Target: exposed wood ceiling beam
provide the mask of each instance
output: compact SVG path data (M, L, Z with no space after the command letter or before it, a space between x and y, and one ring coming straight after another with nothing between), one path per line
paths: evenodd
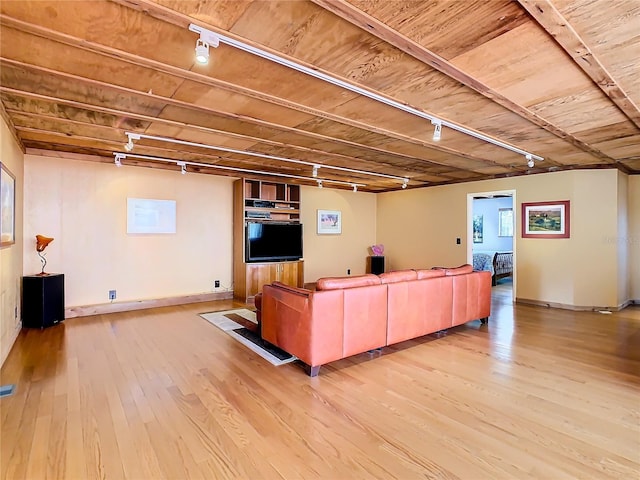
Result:
M209 154L203 154L171 148L144 146L140 146L132 157L126 157L126 165L149 166L164 165L164 159L170 164L181 160L200 163L204 165L192 167L197 171L233 177L246 176L255 176L247 172L235 172L224 167L229 167L265 171L264 177L279 179L278 172L303 177L294 183L306 182L314 187L317 180L310 173L298 172L299 168L292 166L284 169L280 166L276 167L257 160L245 160L238 164L238 159L229 159ZM374 192L398 189L398 181L390 179L378 179L372 182L372 177L364 173L360 174L349 173L345 175L328 170L324 176L318 178L328 182L337 181L346 183L347 187L342 186L337 188L351 188L348 184L352 182L365 183L360 189L364 191ZM92 137L73 135L74 142L83 148L98 151L105 151L106 155L85 155L87 160L99 161L103 163L114 162L114 157L108 154L118 142L105 139L97 140ZM16 130L37 136L68 138L67 134L38 128L18 126ZM159 163L150 159L138 158L135 155L144 155L157 158ZM425 186L425 182L413 181L412 187ZM390 188L391 183L396 186ZM444 183L451 181L446 179Z
M217 32L228 37L261 50L269 51L275 55L293 62L324 73L345 82L350 83L348 79L339 76L332 72L325 71L313 65L306 64L298 59L290 57L282 52L273 51L248 39L220 29L194 18L159 4L151 0L109 0L113 3L142 12L151 17L185 29L193 22L204 26L213 32ZM409 141L451 154L467 158L473 160L486 162L490 165L500 166L504 167L505 165L497 162L493 162L487 159L473 158L466 154L457 150L445 147L435 142L431 143L410 137L398 138L404 141ZM375 93L379 95L400 103L406 103L400 99L396 99L380 92ZM370 131L375 131L377 127L366 124L360 124ZM355 121L338 116L340 124ZM497 141L502 141L485 133L478 132ZM382 129L381 134L391 136L388 131ZM445 118L440 118L453 123L457 123ZM394 138L399 134L393 133ZM310 111L306 106L306 110L301 111ZM324 112L321 116L328 115Z
M157 117L85 103L77 101L9 88L0 86L0 91L15 96L62 105L83 110L94 111L110 115L183 128L211 134L222 135L236 139L253 141L281 148L294 149L301 152L317 155L325 160L329 158L341 161L365 161L367 160L336 153L323 151L303 146L293 145L267 139L220 130L199 125L191 124L165 118ZM61 120L60 117L39 114L52 119ZM25 114L26 112L16 109L15 113ZM453 167L447 167L453 171L460 170ZM321 166L322 161L318 161ZM434 163L425 161L424 163Z
M329 136L309 131L276 124L254 118L213 109L151 93L143 92L67 73L8 59L1 58L0 65L4 63L30 70L56 76L71 81L82 82L93 87L101 88L124 94L124 95L138 97L182 108L195 110L228 118L233 120L237 120L267 128L309 137L318 140L338 143L366 151L380 153L413 162L419 161L444 166L449 166L443 163L427 158L422 158L383 148ZM489 166L496 166L504 168L510 167L504 164L478 157L470 159ZM0 90L7 91L6 87L0 86ZM64 100L56 97L55 101ZM464 158L471 157L465 154Z
M629 118L640 129L640 109L610 74L597 57L585 43L572 26L556 8L550 0L517 0L540 25L567 53L575 62L611 100L625 116Z
M483 162L488 160L452 148L446 147L439 143L426 141L342 116L324 111L268 94L220 80L202 74L136 55L117 49L62 33L0 14L0 23L14 29L73 47L139 66L155 70L180 78L204 85L211 86L287 108L354 127L364 129L393 138L472 160Z
M345 0L310 0L316 4L401 50L455 80L470 88L525 119L586 152L605 162L615 164L616 160L583 142L561 128L554 125L527 108L512 101L458 68L440 56L352 5Z
M201 151L189 150L173 145L169 147L158 147L146 145L137 145L136 154L143 150L146 154L160 157L167 156L165 152L170 152L171 158L180 160L187 159L193 161L195 156L200 161L205 161L214 165L223 162L236 162L240 161L252 166L247 168L256 168L256 166L265 165L273 166L275 164L286 170L296 170L300 168L308 168L301 165L286 164L282 166L278 160L272 160L256 157L249 153L244 154L223 152L215 153L210 150ZM60 136L64 138L69 133L63 132L54 132L33 126L42 123L37 121L30 125L18 124L15 129L35 133ZM352 175L360 179L370 179L370 176L351 172L339 173L335 170L330 170L328 166L324 171L325 178L344 180L345 177ZM114 145L115 149L122 152L120 140L109 139L105 137L98 140L92 137L85 136L74 133L72 137L87 140L92 140ZM21 112L14 112L18 115L39 120L52 118L44 115ZM92 124L91 128L103 129L112 132L121 132L124 137L124 130L102 125ZM56 121L79 126L88 126L89 124L75 120L64 120L56 119ZM441 177L441 180L447 181L453 178L446 175L439 174L434 176ZM429 173L419 171L415 173L424 175ZM421 183L420 180L416 181L412 178L415 183ZM234 155L234 158L229 158L228 155Z
M14 65L26 69L43 73L52 76L56 76L74 82L81 82L91 86L120 93L130 97L138 97L181 108L193 110L216 115L232 120L236 120L281 132L285 132L312 138L316 140L338 143L366 151L381 153L388 156L393 156L414 162L418 160L436 164L438 163L428 158L420 158L391 150L334 137L310 131L282 125L242 115L222 111L151 93L139 91L79 76L13 60L2 58L0 64ZM490 160L480 159L478 161L490 166L506 166Z
M8 114L2 101L0 101L0 115L5 122L12 136L18 145L24 155L26 150L24 145L22 141L18 135L14 124L11 118Z

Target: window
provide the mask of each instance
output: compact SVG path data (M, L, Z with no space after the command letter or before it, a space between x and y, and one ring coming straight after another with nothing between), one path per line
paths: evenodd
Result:
M500 208L498 218L498 237L513 237L513 208Z

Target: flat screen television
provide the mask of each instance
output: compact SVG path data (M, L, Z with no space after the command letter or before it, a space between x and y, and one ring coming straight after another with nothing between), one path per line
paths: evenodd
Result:
M280 261L295 260L300 260L303 256L303 233L302 224L296 223L271 223L247 222L246 229L246 262Z

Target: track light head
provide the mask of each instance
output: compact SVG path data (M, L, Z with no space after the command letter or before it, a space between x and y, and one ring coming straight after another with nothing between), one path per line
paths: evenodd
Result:
M181 174L184 175L187 173L186 164L185 162L177 162L177 165L181 167Z
M357 192L357 186L356 184L352 184L353 192Z
M189 24L189 30L200 34L200 38L197 40L195 50L195 59L200 64L207 64L209 59L209 48L212 47L216 48L219 44L219 37L213 32L193 24Z
M312 173L312 177L315 178L317 177L318 173L319 166L315 165L313 167Z
M323 188L323 184L322 180L317 180L318 188Z
M195 49L195 58L198 63L203 64L207 64L209 59L209 45L200 38L197 41Z
M127 143L124 145L124 149L128 152L130 152L134 149L134 145L133 140L140 140L141 137L140 134L133 133L129 132L126 132L128 139Z
M531 154L528 154L524 156L527 160L527 164L529 168L533 168L535 165L535 163L533 159Z
M406 189L408 184L409 179L405 178L403 181L402 185L402 189Z
M434 126L433 141L440 141L442 132L442 125L441 121L436 119L432 119L432 123Z
M122 166L121 159L122 161L125 157L124 155L120 154L115 154L115 164L117 167L121 167Z

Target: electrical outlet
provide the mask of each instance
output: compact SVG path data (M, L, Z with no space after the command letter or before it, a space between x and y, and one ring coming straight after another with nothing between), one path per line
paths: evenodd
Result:
M349 269L347 269L347 275L350 275L351 274L351 270Z
M109 300L115 300L116 298L116 290L109 290Z
M461 243L461 239L462 238L458 237L456 239L456 244L460 245Z
M219 280L215 280L214 285L215 288L220 288L220 282Z

